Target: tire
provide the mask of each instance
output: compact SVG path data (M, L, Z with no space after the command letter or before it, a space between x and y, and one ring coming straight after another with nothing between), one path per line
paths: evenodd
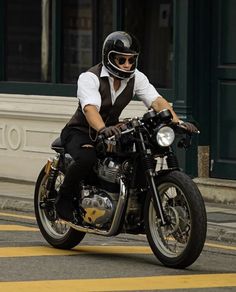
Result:
M45 166L41 171L39 175L35 186L34 201L35 214L38 225L42 235L49 244L56 248L63 249L70 249L74 247L80 243L84 237L86 233L78 231L70 227L63 221L58 218L53 202L51 207L46 209L40 207L40 202L44 202L46 195L46 185L48 177L45 171ZM59 172L55 185L55 189L58 191L61 184L64 178L64 174L61 172Z
M153 252L159 261L167 267L176 268L185 268L194 263L201 253L206 239L207 221L205 206L202 196L194 182L185 174L179 171L173 171L156 178L156 184L162 201L163 209L170 219L171 224L167 224L166 226L161 226L160 219L156 216L156 212L153 205L153 200L150 192L147 196L145 204L144 216L146 233L148 241Z

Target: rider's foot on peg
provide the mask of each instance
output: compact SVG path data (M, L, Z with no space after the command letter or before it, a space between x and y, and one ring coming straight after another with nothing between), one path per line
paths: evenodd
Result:
M68 198L58 197L55 203L56 210L59 218L66 221L74 222L75 220L74 213L74 209L73 204L70 198Z

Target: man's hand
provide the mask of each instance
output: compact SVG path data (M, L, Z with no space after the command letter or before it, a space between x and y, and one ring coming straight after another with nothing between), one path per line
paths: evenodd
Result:
M118 137L121 135L121 131L118 127L114 126L108 126L110 127L105 127L101 129L100 129L98 133L103 135L107 138L113 136L114 134L117 138Z
M193 133L200 133L200 132L195 125L189 122L186 122L180 121L178 125L180 126L178 127L181 127L187 130L188 132Z

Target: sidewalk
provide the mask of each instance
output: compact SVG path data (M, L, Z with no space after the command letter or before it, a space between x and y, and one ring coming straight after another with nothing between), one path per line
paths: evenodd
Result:
M219 241L223 241L236 244L236 205L229 205L225 204L213 203L206 202L206 204L208 223L207 238L213 240ZM0 181L0 210L14 210L28 212L33 212L34 210L33 198L34 194L34 184L20 182ZM204 192L203 195L204 198Z

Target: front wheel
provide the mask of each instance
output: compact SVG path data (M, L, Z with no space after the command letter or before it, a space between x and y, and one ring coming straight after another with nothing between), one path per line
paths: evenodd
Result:
M74 229L70 227L63 221L58 218L56 212L54 204L55 198L48 198L47 196L46 187L48 176L45 172L45 166L41 171L38 177L35 188L34 198L34 202L35 214L38 225L41 232L46 241L54 247L64 249L70 249L80 243L84 237L86 233L81 232ZM62 183L64 178L64 174L59 171L56 181L55 186L55 190L58 191Z
M156 186L159 192L162 202L163 209L167 219L167 224L164 226L161 225L161 220L157 215L153 204L153 200L151 194L148 194L145 204L145 227L148 241L153 252L158 259L160 261L166 266L174 268L184 268L192 264L199 256L203 248L205 242L207 226L206 212L204 202L200 192L194 182L185 174L179 171L173 171L156 178Z

